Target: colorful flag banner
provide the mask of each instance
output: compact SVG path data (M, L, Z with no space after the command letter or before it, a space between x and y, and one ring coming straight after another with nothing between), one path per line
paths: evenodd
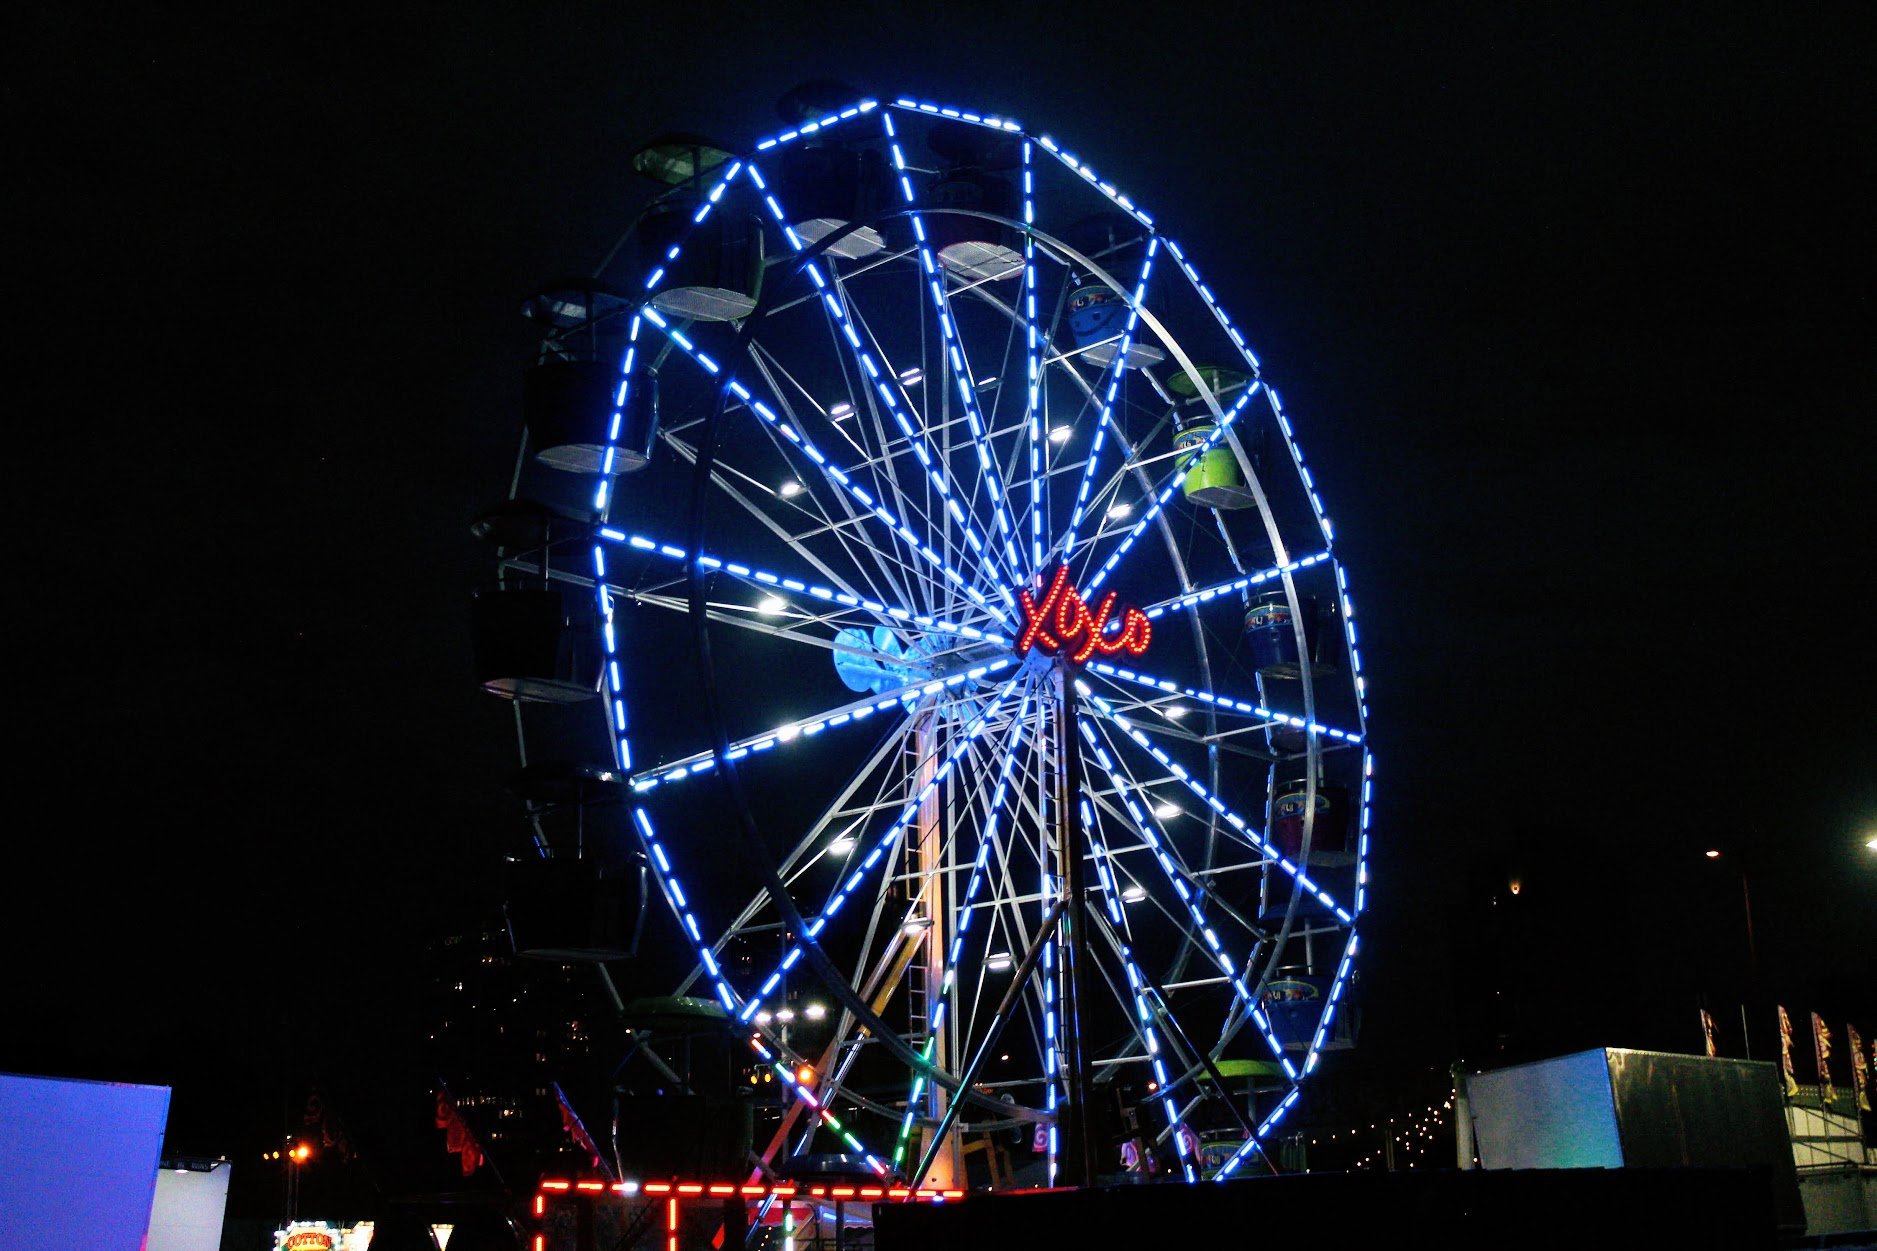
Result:
M1715 1034L1715 1022L1707 1010L1701 1008L1699 1012L1705 1047L1705 1054L1712 1059L1718 1055Z
M459 1156L463 1176L472 1176L485 1159L479 1144L447 1088L439 1083L436 1099L436 1127L445 1131L446 1150Z
M1785 1093L1789 1097L1796 1095L1798 1091L1792 1055L1792 1027L1788 1013L1783 1006L1777 1006Z
M1814 1011L1811 1018L1822 1106L1829 1108L1835 1094L1831 1081L1828 1064L1831 1038L1829 1029L1820 1015Z
M1854 1025L1847 1023L1846 1029L1852 1065L1853 1084L1858 1108L1864 1111L1872 1111L1867 1087L1866 1060L1861 1038Z
M322 1146L334 1150L342 1162L350 1162L354 1157L354 1148L343 1123L337 1115L330 1100L322 1088L315 1086L310 1090L303 1116L303 1125L318 1132Z
M561 1116L563 1127L577 1145L587 1152L594 1167L603 1173L609 1181L619 1180L572 1106L557 1081L551 1083Z

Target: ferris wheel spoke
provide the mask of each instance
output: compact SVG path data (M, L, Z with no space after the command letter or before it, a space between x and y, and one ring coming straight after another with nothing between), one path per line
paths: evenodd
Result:
M802 266L819 294L819 304L836 329L836 337L873 383L867 394L869 404L877 394L901 432L907 446L942 499L960 537L972 551L986 579L1009 601L1008 581L1015 576L1014 551L1009 565L1001 571L996 568L996 556L955 496L949 469L934 452L928 432L909 402L903 402L896 393L910 371L881 368L874 358L880 349L870 330L863 341L837 279L831 280L818 259L808 259ZM786 224L787 216L764 182L760 171L752 164L747 172L763 194L764 202L798 255L807 249L801 240ZM1000 529L1008 525L1008 515L999 511L995 518ZM975 403L967 399L967 413L975 419ZM1003 545L1008 549L1010 540L1006 529ZM947 339L953 337L947 321Z
M651 307L642 312L676 346L739 399L764 422L773 427L812 465L812 472L822 475L836 488L853 497L886 526L894 541L939 571L973 601L1008 625L1010 621L1009 611L989 599L931 547L928 540L909 526L894 510L865 490L844 467L827 456L794 422L788 420L736 378L724 376L722 365L701 350L679 329Z
M633 809L633 822L650 854L657 883L680 920L688 944L709 976L718 999L728 1013L736 1013L738 999L704 937L644 807ZM840 1122L826 1104L798 1081L791 1060L798 1058L764 1027L748 1039L752 1051L769 1063L794 1098L811 1107L828 1127L839 1134L854 1150L862 1154L876 1174L884 1177L889 1170ZM777 1051L783 1052L782 1062L778 1062Z
M1230 580L1209 585L1181 595L1160 600L1141 609L1151 619L1156 619L1173 609L1190 609L1227 595L1280 578L1283 574L1293 573L1332 559L1329 551L1322 551Z
M1143 789L1106 752L1085 718L1081 730L1126 806L1137 831L1147 839L1153 856L1181 901L1175 907L1187 913L1182 919L1163 909L1187 942L1199 948L1220 971L1215 979L1229 985L1233 994L1215 1048L1225 1047L1248 1020L1256 1025L1267 1049L1294 1082L1299 1075L1265 1013L1259 1008L1248 980L1253 969L1250 956L1240 965L1217 933L1220 924L1206 916L1206 904L1212 904L1240 927L1250 948L1254 950L1269 937L1226 905L1223 895L1180 862L1171 840L1159 836L1132 797ZM1197 983L1189 979L1181 984L1190 987Z
M805 530L791 530L759 501L758 495L792 508L794 499L781 497L781 488L757 481L753 476L719 462L711 471L711 480L720 491L807 564L847 594L857 595L862 587L879 597L910 603L915 597L906 589L925 580L927 569L896 559L897 548L884 549L862 540L859 533L874 520L850 509L845 495L836 495L836 501L843 506L844 518L838 521L829 516L816 497L815 527ZM684 461L695 464L698 452L672 431L663 431L660 438ZM837 554L820 552L814 541L825 536L833 539L848 573L838 571L830 557Z
M814 942L870 873L889 853L909 823L915 819L921 806L946 779L973 739L981 732L1015 684L1014 678L1000 684L989 693L989 700L934 769L932 778L906 802L897 818L876 838L872 848L808 925L803 935L795 941L749 1003L753 1005L773 991L785 972L801 958L804 942ZM755 1007L746 1005L739 1019L748 1020L754 1013Z
M1138 805L1090 722L1084 717L1078 722L1082 736L1096 756L1099 766L1115 785L1138 833L1147 840L1171 888L1179 897L1194 928L1192 932L1211 953L1209 957L1232 982L1235 991L1242 998L1249 999L1250 993L1244 984L1237 964L1219 936L1213 922L1206 917L1204 905L1214 892L1203 880L1179 860L1171 843L1160 836L1158 827Z
M922 1057L930 1064L946 1024L946 1016L956 996L955 979L965 946L972 908L984 880L987 859L996 837L1012 770L1020 754L1014 742L1004 749L1002 766L994 770L997 780L983 812L983 824L971 860L972 870L955 911L960 921L940 965L938 1006L929 1026ZM906 1108L891 1157L896 1168L904 1162L906 1149L926 1079L924 1071L914 1071ZM1032 695L1026 690L1013 717L1014 737L1019 736Z
M1022 143L1023 197L1024 233L1025 261L1023 276L1022 314L1025 339L1025 366L1023 415L1024 441L1029 478L1030 570L1034 572L1043 568L1044 523L1048 508L1043 470L1047 449L1042 423L1043 342L1038 323L1036 246L1035 241L1034 142L1026 135Z
M1177 719L1171 699L1180 696L1198 701L1220 712L1237 714L1255 719L1264 724L1279 724L1357 745L1362 741L1361 734L1314 722L1263 706L1101 662L1091 660L1086 666L1087 671L1157 692L1156 699L1143 703L1171 719Z
M1295 467L1325 541L1334 543L1334 530L1315 484L1305 464L1302 449L1275 389L1265 386L1266 396L1278 431ZM1255 377L1262 371L1258 359L1177 242L1168 237L1167 244L1169 254L1219 326L1228 336ZM1242 465L1248 461L1235 433L1226 435Z
M1094 916L1093 930L1103 936L1122 966L1133 1011L1129 1019L1135 1038L1154 1075L1168 1132L1175 1139L1185 1181L1196 1181L1194 1163L1177 1130L1185 1119L1171 1095L1176 1083L1169 1080L1155 1019L1173 1022L1171 1007L1162 1001L1160 1014L1156 1014L1147 1001L1147 981L1139 968L1129 947L1114 930L1115 911L1111 904L1110 917L1106 920L1099 915Z
M1146 509L1088 581L1088 594L1096 590L1119 565L1142 534L1159 517L1173 493L1181 487L1189 471L1175 465ZM1243 412L1254 394L1263 389L1261 383L1253 382L1233 405L1225 410L1212 434L1185 457L1183 463L1193 465L1223 439Z
M1353 924L1353 915L1304 869L1293 862L1266 838L1263 832L1228 807L1202 783L1127 719L1113 714L1113 710L1099 696L1091 695L1091 699L1121 731L1121 736L1158 761L1178 781L1221 817L1241 836L1249 840L1261 853L1298 884L1301 889L1317 899L1345 925Z
M1021 580L1024 566L1016 551L1018 532L1005 491L986 424L977 399L978 384L946 288L946 270L936 260L927 236L923 213L918 210L919 201L907 177L907 163L890 113L884 111L881 116L905 205L909 209L923 281L931 297L932 308L940 320L944 338L942 350L970 428L980 484L986 492L993 519L991 532L1004 559L1002 592L1009 597L1011 584Z
M1356 933L1352 918L1338 910L1347 930L1341 959L1325 1000L1326 1011L1321 1015L1306 1047L1301 1070L1291 1061L1266 1014L1248 994L1242 976L1226 971L1235 988L1237 1007L1220 1034L1221 1047L1248 1020L1256 1025L1266 1044L1294 1082L1314 1068L1334 1020L1332 1005L1339 1004L1355 952ZM1142 792L1142 786L1113 761L1091 737L1090 742L1101 767L1113 781L1137 827L1146 832L1145 815L1132 800L1132 794ZM1200 898L1227 912L1255 943L1271 939L1260 927L1233 912L1221 894L1205 890ZM1306 878L1293 874L1301 886L1312 890L1322 902L1334 909L1334 901ZM1208 939L1212 938L1213 926L1206 926L1202 908L1194 904L1194 918ZM1225 969L1230 961L1218 942L1210 943ZM1084 734L1088 737L1089 725L1084 721ZM1290 868L1280 857L1279 867ZM1191 900L1184 890L1181 897Z
M1128 372L1126 364L1159 241L1157 236L1150 236L1129 307L1129 314L1117 349L1108 365L1104 367L1105 388L1085 465L1077 486L1063 544L1064 555L1073 553L1077 545L1076 538L1089 504L1091 488L1100 463L1119 392Z
M1015 663L1014 658L1004 658L941 678L901 685L864 699L849 702L732 742L725 758L736 761L776 748L810 740L825 730L861 724L876 713L898 708L911 713L918 702L981 679ZM634 792L642 793L661 785L710 772L716 767L717 755L712 749L633 774L628 780Z
M770 594L795 600L815 611L823 611L828 604L869 613L876 623L898 629L932 632L958 638L969 644L980 642L1006 648L1013 641L1007 636L966 623L941 619L903 607L780 574L712 554L698 554L697 563L700 567L727 575ZM686 549L651 537L606 526L597 533L602 540L681 564L690 558Z

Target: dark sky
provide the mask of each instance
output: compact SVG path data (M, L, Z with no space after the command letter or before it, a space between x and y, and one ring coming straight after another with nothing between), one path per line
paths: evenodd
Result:
M467 596L492 570L468 523L507 488L529 335L518 300L551 277L592 269L642 198L625 158L656 132L691 129L742 145L777 129L776 98L811 76L1005 113L1064 137L1193 249L1284 395L1332 509L1364 623L1378 788L1369 1039L1377 1049L1452 1058L1450 994L1479 968L1479 936L1455 919L1470 873L1504 855L1550 866L1579 893L1555 942L1560 994L1592 998L1686 964L1736 921L1689 906L1700 848L1722 846L1750 871L1756 940L1774 994L1870 1022L1877 813L1871 494L1873 106L1865 31L1853 6L1212 7L627 5L254 6L234 17L34 5L6 98L25 150L12 172L14 596L12 790L0 1068L171 1084L184 1150L241 1153L266 1137L301 1064L368 1064L375 1023L414 943L480 908L517 816L500 778L514 764L506 710L470 680ZM1687 1049L1692 1004L1644 1004L1610 1044Z

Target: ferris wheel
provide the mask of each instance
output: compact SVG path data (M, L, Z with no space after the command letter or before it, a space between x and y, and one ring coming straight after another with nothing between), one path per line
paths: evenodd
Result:
M600 743L606 764L542 782L551 797L604 787L621 799L690 962L673 993L713 1002L788 1100L756 1144L766 1161L838 1152L881 1179L962 1183L979 1151L1051 1184L1084 1184L1154 1154L1170 1179L1229 1176L1266 1165L1261 1154L1326 1053L1352 1045L1371 800L1366 695L1350 591L1330 518L1277 390L1188 251L1156 217L1055 137L1003 117L907 99L836 99L824 84L791 95L792 125L740 153L693 134L660 137L633 162L659 189L597 278L564 283L528 304L544 331L503 537L507 618L591 633L591 664L567 641L485 668L497 694L566 714L560 736Z

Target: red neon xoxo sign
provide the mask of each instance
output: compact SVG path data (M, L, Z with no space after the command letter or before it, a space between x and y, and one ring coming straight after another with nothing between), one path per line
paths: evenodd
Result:
M1068 585L1066 567L1059 566L1040 604L1028 589L1019 590L1020 606L1024 616L1024 627L1015 650L1020 657L1034 646L1048 654L1066 656L1072 664L1081 665L1095 652L1140 656L1147 649L1151 636L1151 625L1146 615L1134 606L1123 609L1118 633L1108 634L1116 597L1112 591L1103 596L1092 612L1077 591Z

